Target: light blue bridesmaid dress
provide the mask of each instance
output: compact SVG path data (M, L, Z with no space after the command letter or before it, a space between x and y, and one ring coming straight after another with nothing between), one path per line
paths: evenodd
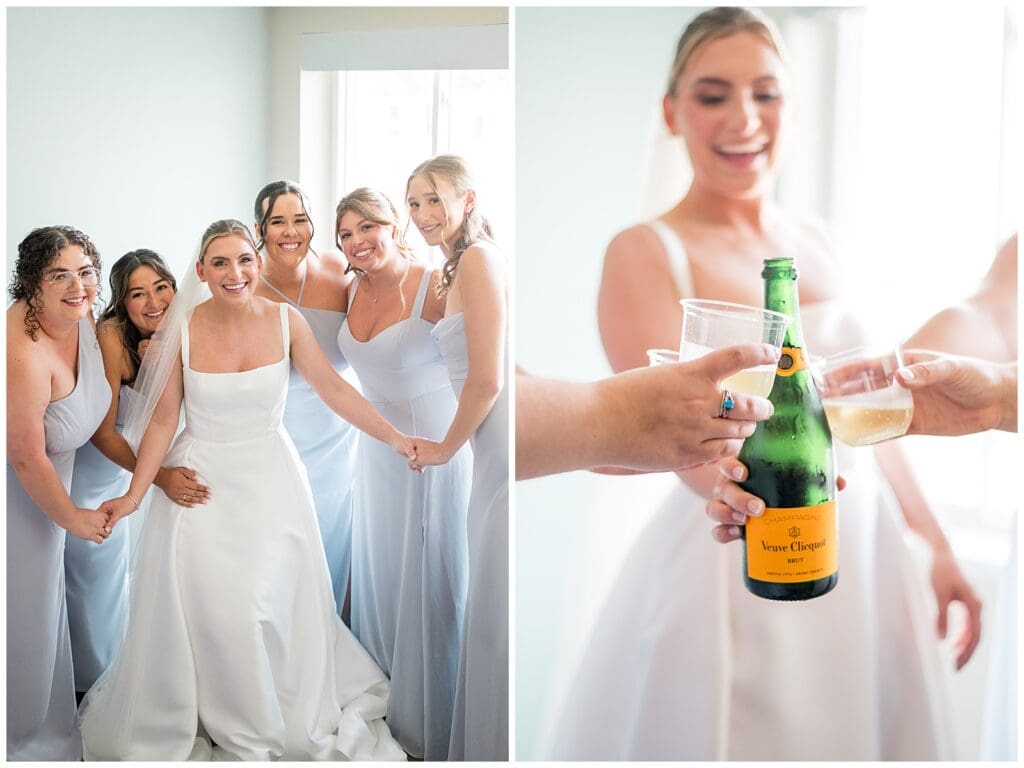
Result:
M449 759L471 761L508 761L508 424L509 420L507 374L508 349L506 339L504 385L489 413L470 439L473 451L473 480L468 512L468 540L470 561L468 597L466 607ZM455 395L461 398L469 366L464 315L459 313L437 323L433 332L447 367Z
M352 629L392 682L386 723L408 754L428 760L445 760L448 754L468 572L466 517L472 474L472 455L466 445L444 466L428 467L422 475L409 470L407 460L379 441L364 438L359 447L353 519ZM432 324L421 317L431 274L429 268L422 278L410 317L386 328L364 343L353 338L347 321L338 333L338 343L358 375L366 397L387 420L404 433L442 440L458 407L443 359L431 335ZM350 302L358 289L358 280L352 287Z
M7 759L12 761L41 760L78 760L81 755L81 741L77 724L72 655L65 595L64 550L66 532L39 509L25 491L11 465L7 464ZM88 317L78 323L79 348L76 385L69 395L48 405L44 417L46 451L66 491L70 489L76 449L88 441L109 409L111 395L93 328Z
M359 432L324 404L302 375L292 366L284 418L285 428L296 447L307 472L314 499L318 522L330 573L334 598L338 612L342 610L348 590L351 561L352 494ZM306 277L304 272L297 300L293 302L264 278L263 283L302 314L310 326L319 345L338 374L342 374L350 367L336 342L347 313L301 306Z
M110 537L100 544L69 536L65 539L64 560L67 604L76 691L85 693L113 660L121 639L128 595L129 549L129 527L126 522L116 527ZM105 457L90 441L76 451L70 497L79 508L97 509L101 503L125 494L131 474ZM120 434L130 404L137 394L130 386L121 385L115 427Z

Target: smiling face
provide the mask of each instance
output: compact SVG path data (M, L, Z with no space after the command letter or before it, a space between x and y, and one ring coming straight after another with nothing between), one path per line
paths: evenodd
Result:
M695 181L725 196L743 198L763 194L771 180L780 149L785 111L786 74L783 64L774 48L761 36L751 32L740 32L704 42L694 52L677 79L674 95L666 95L664 102L665 119L672 132L684 138L693 168Z
M416 225L426 242L432 246L449 246L457 240L463 226L467 211L474 203L474 193L471 189L463 195L459 195L448 181L442 177L435 177L436 189L429 179L421 175L416 175L409 180L407 191L407 203L412 221Z
M366 218L357 210L345 210L338 221L337 234L338 242L345 256L352 266L370 274L378 268L391 264L393 259L398 258L400 254L394 239L395 227Z
M293 193L279 195L273 204L273 208L267 217L263 236L266 253L269 259L287 264L293 264L307 255L312 235L312 229L309 216L300 197ZM268 200L264 201L263 208L265 213Z
M159 274L149 265L142 265L133 270L128 280L128 288L124 300L125 310L131 323L137 328L143 338L148 338L156 331L175 295L174 289L170 281Z
M42 313L64 316L76 321L86 316L96 298L98 290L97 273L94 268L93 261L79 245L69 245L59 250L58 254L43 272L41 286L43 306Z
M233 303L244 303L252 298L258 281L260 270L260 260L247 238L239 234L231 234L214 238L206 248L202 261L196 263L196 267L199 278L208 284L215 301L227 301Z

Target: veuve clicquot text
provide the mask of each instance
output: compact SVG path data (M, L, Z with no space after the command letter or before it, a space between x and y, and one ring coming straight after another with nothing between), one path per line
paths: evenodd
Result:
M741 487L765 501L764 515L749 518L744 530L744 580L749 592L764 598L780 600L806 600L828 593L838 582L836 486L832 439L822 404L808 367L808 358L801 327L797 288L797 270L791 258L777 258L764 261L765 308L788 314L792 320L786 332L770 399L774 406L774 415L760 424L745 442L738 458L748 467L749 477Z

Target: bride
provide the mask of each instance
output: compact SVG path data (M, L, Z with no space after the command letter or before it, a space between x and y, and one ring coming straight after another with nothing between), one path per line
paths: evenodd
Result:
M330 367L304 318L292 307L254 296L262 264L248 229L236 220L221 220L206 228L195 267L147 352L140 375L140 403L129 414L124 437L138 449L138 462L126 495L105 503L112 523L135 510L164 460L193 467L211 492L206 506L191 510L162 496L155 498L140 540L127 629L117 659L86 696L80 714L85 760L152 760L217 759L266 760L403 760L404 754L384 723L390 683L337 616L307 475L281 423L291 362L326 403L360 429L408 458L416 458L415 440L399 432ZM184 399L186 428L170 447Z

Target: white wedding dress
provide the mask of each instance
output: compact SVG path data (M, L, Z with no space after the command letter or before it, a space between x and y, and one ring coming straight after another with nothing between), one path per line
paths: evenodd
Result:
M174 760L197 759L286 760L405 759L384 722L389 682L335 613L331 584L306 473L282 424L289 374L287 304L280 308L285 355L278 362L240 373L204 373L190 369L188 330L181 335L186 427L173 444L164 464L192 467L212 491L209 503L188 510L155 493L139 545L128 629L116 660L85 698L80 714L85 760Z
M639 536L609 594L547 736L542 758L560 760L940 760L955 759L951 703L923 578L903 538L906 525L870 449L853 449L835 442L837 467L849 484L839 497L839 583L830 594L805 602L775 602L753 596L743 586L740 544L721 545L712 540L704 499L680 483ZM855 318L838 301L802 306L802 325L809 351L823 356L857 345L862 335ZM652 227L663 240L682 296L693 296L688 263L679 239L659 221Z

